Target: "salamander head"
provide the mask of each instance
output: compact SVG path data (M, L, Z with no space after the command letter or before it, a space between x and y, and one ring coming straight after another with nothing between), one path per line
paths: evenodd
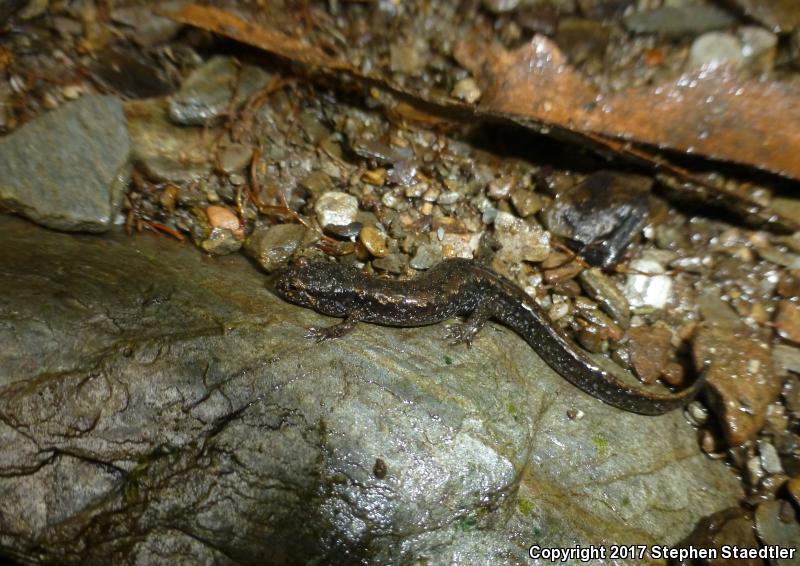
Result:
M299 258L278 274L275 284L276 293L287 301L328 314L338 314L338 305L334 304L343 287L344 281L342 265L331 262Z

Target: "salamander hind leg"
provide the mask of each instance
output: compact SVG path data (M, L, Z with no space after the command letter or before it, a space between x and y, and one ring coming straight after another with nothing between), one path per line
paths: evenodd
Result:
M474 339L478 333L485 325L488 319L492 317L493 313L489 302L483 302L476 307L464 323L459 323L447 325L445 329L445 340L454 345L462 343L466 343L467 347L471 348Z
M357 325L360 319L357 313L349 315L341 322L331 326L322 328L310 327L304 336L317 342L322 342L343 337L352 331Z

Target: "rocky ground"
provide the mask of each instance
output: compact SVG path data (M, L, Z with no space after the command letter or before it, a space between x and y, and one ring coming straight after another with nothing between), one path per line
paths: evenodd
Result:
M269 291L263 275L241 256L208 260L191 247L148 234L131 240L123 234L98 238L57 234L5 216L2 221L2 380L0 439L1 544L5 552L23 562L137 563L190 558L202 563L414 562L525 562L527 542L550 546L603 543L676 544L700 518L736 504L743 492L722 461L708 459L698 446L691 426L679 411L653 419L618 411L578 391L554 373L511 331L493 326L470 349L446 347L440 327L401 330L366 326L347 339L318 345L302 338L306 327L329 322L320 316L282 302Z
M791 138L800 17L783 2L553 2L319 3L198 7L183 3L118 2L65 4L33 1L0 3L0 208L0 293L0 556L21 563L527 563L529 548L624 544L708 547L790 548L800 540L800 207L796 175L777 152L760 155L738 150ZM476 258L524 288L581 347L645 386L681 388L703 374L708 386L685 410L653 418L618 411L579 391L547 367L521 339L499 325L484 330L470 349L443 341L443 326L397 329L363 325L347 338L318 345L303 338L306 328L335 322L280 300L271 292L271 275L295 256L329 257L382 277L407 278L451 257ZM636 101L640 87L717 88L708 112L742 111L741 119L715 124L689 149L675 136L655 144L628 114L618 120L641 145L627 146L557 115L570 102L566 84ZM554 100L499 105L493 73L532 45L569 80L553 86ZM500 51L480 65L466 56L489 37ZM250 48L212 34L210 29L238 38ZM657 156L653 144L675 150Z

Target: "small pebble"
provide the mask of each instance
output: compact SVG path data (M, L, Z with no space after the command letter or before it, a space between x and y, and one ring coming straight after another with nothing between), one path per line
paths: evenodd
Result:
M236 236L231 230L223 228L214 228L208 238L198 242L200 248L210 254L215 255L226 255L238 251L242 246L242 238Z
M488 186L487 196L492 199L497 200L503 200L507 199L511 196L513 188L517 186L519 182L519 178L515 176L503 176L491 181Z
M539 212L544 207L544 201L540 195L530 190L522 189L518 189L512 192L511 198L512 204L519 215L524 218Z
M522 260L535 262L544 260L550 253L550 234L537 225L526 221L505 212L498 212L494 222L495 230L495 235L502 248L498 254L509 261L517 261Z
M746 464L746 468L748 475L749 484L754 486L757 485L764 475L764 471L762 467L760 457L754 456L747 460Z
M460 193L453 191L447 191L442 193L441 193L437 199L437 203L441 205L450 205L454 204L459 201L461 197Z
M341 226L348 225L354 221L358 212L358 200L353 196L343 192L331 191L321 195L317 201L315 206L315 210L319 224L323 227L333 224Z
M741 41L735 36L726 32L708 32L696 38L690 49L687 64L687 69L697 69L712 70L724 66L737 69L742 67L744 60Z
M627 300L616 284L610 277L606 276L600 268L591 268L583 271L579 276L579 280L581 285L588 295L600 304L602 309L607 313L616 321L624 327L628 327L630 322L630 308Z
M235 143L225 146L218 156L218 163L220 170L224 173L229 175L243 169L250 161L253 151L251 147L241 144Z
M776 474L783 473L783 469L777 452L774 446L770 443L763 440L759 442L759 449L761 465L765 471L771 474Z
M361 179L363 182L376 186L382 186L385 184L387 176L387 171L383 168L376 168L378 169L368 170L362 174Z
M778 39L776 35L763 28L755 26L742 26L737 31L742 44L742 53L744 60L744 66L753 74L759 75L765 73L769 73L773 69L777 52L777 47Z
M359 235L363 228L363 223L356 221L346 225L341 225L329 224L322 230L325 234L339 239L348 240L353 240Z
M359 236L359 240L372 256L380 258L388 256L389 251L386 245L385 236L372 225L363 227Z
M607 351L608 347L607 333L601 328L595 325L590 324L579 331L577 335L577 341L583 348L593 353L599 353Z
M779 335L786 340L800 344L800 305L794 302L787 300L781 300L779 303L774 323Z
M800 522L798 522L796 513L788 501L776 499L759 504L756 510L756 531L761 541L766 545L774 545L780 547L791 548L795 547L800 539Z
M430 268L437 263L441 261L442 257L442 250L440 245L427 244L419 247L415 255L410 262L411 267L417 270L425 270Z
M553 285L573 278L581 272L583 268L582 264L572 261L560 267L548 270L544 272L544 282L549 285Z
M482 95L482 93L476 82L473 78L468 77L461 80L456 83L451 93L452 96L467 103L472 104L478 101Z
M423 200L430 203L435 203L438 199L441 191L434 187L429 187L422 196Z
M703 425L708 419L708 411L699 401L692 401L687 408L687 414L694 425L698 426Z
M482 4L486 9L495 14L498 14L510 12L516 9L520 3L520 0L483 0Z
M673 361L670 361L666 363L661 372L661 377L663 381L672 386L680 386L684 384L686 380L686 374L683 366L677 362Z
M397 275L405 273L408 262L408 255L397 253L392 253L382 258L378 258L372 261L373 267L377 270L386 272Z
M315 238L315 233L311 233L308 229L299 224L279 224L273 226L256 228L250 235L244 245L244 252L257 261L266 272L271 272L286 265L287 262L304 243L311 243Z
M235 237L240 240L244 238L244 229L235 213L226 207L217 205L212 205L206 208L206 213L210 225L214 228L220 228L230 230Z
M632 273L628 275L624 288L624 294L631 308L637 309L647 307L662 310L672 296L672 278L667 275L655 275L664 272L663 264L655 251L643 253L641 258L631 261L630 270L642 272L643 274Z

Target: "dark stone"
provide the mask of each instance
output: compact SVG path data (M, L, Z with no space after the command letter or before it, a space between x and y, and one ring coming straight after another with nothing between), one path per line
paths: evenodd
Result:
M67 231L103 232L109 229L120 210L123 189L128 177L128 158L130 143L121 103L115 98L108 96L85 96L26 124L7 137L0 140L0 204L47 227Z

